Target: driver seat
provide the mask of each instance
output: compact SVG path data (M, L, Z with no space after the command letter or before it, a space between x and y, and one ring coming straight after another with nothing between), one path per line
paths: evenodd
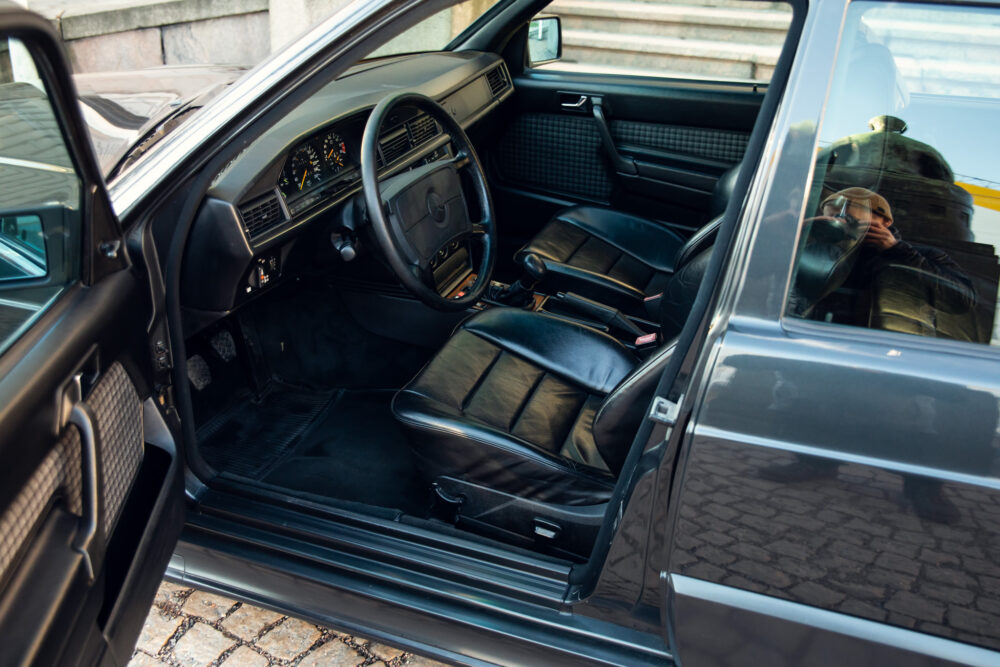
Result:
M505 307L491 308L466 320L422 371L392 399L393 414L408 430L411 444L426 479L436 486L438 497L454 500L455 520L471 522L522 540L537 541L541 520L543 534L558 540L560 549L583 555L588 554L608 501L661 374L674 351L676 337L693 302L711 251L711 246L693 257L673 276L664 293L661 311L663 344L644 360L606 333L553 316Z

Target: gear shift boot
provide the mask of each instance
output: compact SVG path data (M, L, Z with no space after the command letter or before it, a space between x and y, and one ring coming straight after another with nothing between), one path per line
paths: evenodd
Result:
M547 272L547 268L543 260L537 255L533 253L527 253L522 260L523 273L521 277L506 290L496 296L496 301L512 307L528 307L534 304L534 287L543 279Z

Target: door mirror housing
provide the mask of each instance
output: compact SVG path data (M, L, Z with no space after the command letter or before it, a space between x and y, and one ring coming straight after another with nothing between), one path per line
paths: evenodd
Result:
M529 23L527 38L529 65L533 67L556 61L560 59L562 55L561 24L559 16L544 16L535 18Z

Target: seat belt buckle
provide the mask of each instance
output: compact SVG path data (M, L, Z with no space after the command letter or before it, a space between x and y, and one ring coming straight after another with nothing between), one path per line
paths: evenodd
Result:
M650 333L637 337L635 340L635 346L640 349L652 346L658 343L658 333Z
M663 297L663 293L661 292L656 294L645 297L643 300L646 303L650 303L658 300Z

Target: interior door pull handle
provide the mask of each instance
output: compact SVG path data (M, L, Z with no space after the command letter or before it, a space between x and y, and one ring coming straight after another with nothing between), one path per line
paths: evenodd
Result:
M568 110L581 110L586 103L589 98L585 95L581 95L576 102L562 102L561 105L562 108Z
M95 579L95 569L91 549L97 532L99 505L98 482L98 436L94 424L94 416L89 406L82 402L80 389L81 377L78 373L72 380L71 390L74 394L67 421L77 427L81 433L82 481L82 522L81 529L74 541L73 549L82 555L90 582Z
M637 169L633 159L624 157L618 152L611 135L609 125L605 114L603 97L594 97L591 108L604 152L617 172L629 175L637 175Z

